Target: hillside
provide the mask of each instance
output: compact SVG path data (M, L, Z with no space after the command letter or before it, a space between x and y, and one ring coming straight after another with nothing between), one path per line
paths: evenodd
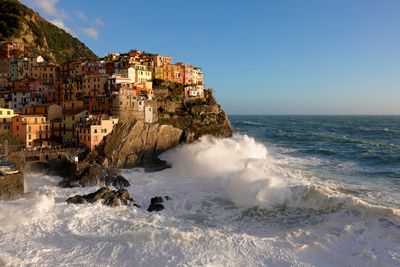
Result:
M76 38L43 18L32 10L16 0L0 0L0 41L10 41L23 43L27 53L40 53L48 60L54 60L59 63L80 57L95 58L97 57L90 49Z

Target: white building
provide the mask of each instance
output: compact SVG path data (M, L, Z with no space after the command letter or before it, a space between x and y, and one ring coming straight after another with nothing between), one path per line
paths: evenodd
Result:
M191 85L193 86L189 86L185 87L185 96L191 98L204 98L204 85Z
M147 106L144 108L145 122L146 123L153 123L153 113L154 115L153 107L149 106Z

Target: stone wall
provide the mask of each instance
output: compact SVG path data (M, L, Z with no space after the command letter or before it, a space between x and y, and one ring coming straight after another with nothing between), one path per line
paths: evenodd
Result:
M19 174L15 174L0 176L0 200L12 200L17 199L23 196L24 192L24 177L23 173L17 173Z

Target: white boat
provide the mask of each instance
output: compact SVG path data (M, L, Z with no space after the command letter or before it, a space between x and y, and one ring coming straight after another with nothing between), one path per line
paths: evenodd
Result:
M13 170L9 169L11 170L0 170L1 175L6 175L15 174L19 173L19 170Z

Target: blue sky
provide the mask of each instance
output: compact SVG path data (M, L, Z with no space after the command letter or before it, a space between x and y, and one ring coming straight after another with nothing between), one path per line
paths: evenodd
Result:
M175 61L185 61L202 67L205 74L207 86L213 88L218 100L229 114L400 114L400 0L332 0L328 1L312 0L255 0L251 1L205 0L192 1L182 0L162 0L144 1L128 0L110 1L88 0L22 0L29 6L51 21L71 32L85 43L99 56L111 51L124 52L132 48L173 56Z

